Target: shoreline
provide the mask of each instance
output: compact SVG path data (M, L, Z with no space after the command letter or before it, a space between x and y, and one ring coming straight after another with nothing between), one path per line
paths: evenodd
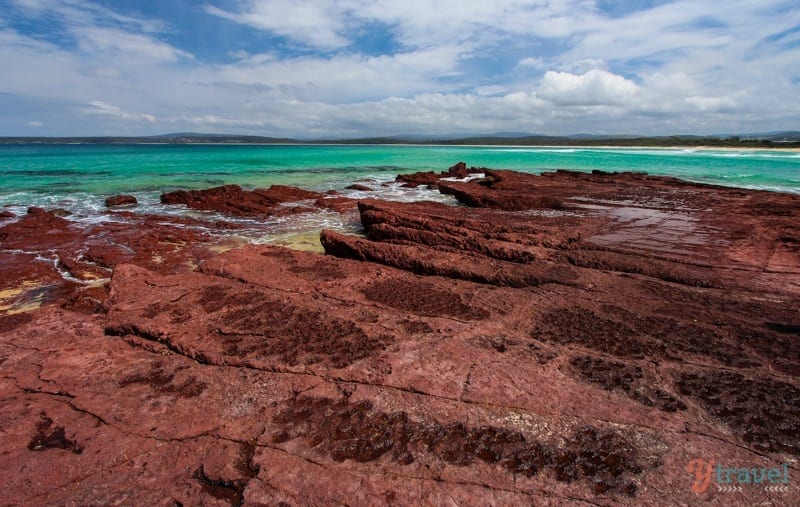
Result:
M88 204L82 207L78 203L94 197L93 208L105 197L121 193L134 193L146 202L159 192L183 188L199 189L226 183L235 183L251 189L269 186L274 183L297 185L316 190L335 188L341 190L361 178L377 178L376 186L391 180L385 178L402 171L428 170L444 166L424 162L456 158L471 160L477 165L540 172L562 168L588 172L592 170L638 170L653 175L665 175L692 181L738 188L794 193L800 193L800 180L797 176L800 165L800 153L793 149L770 151L708 147L597 147L587 146L566 148L558 146L527 147L433 146L386 146L344 145L290 146L272 145L267 149L245 147L228 149L226 145L215 144L193 150L164 144L155 149L114 146L97 150L84 144L61 156L59 149L37 148L34 158L10 155L0 161L0 171L15 175L0 186L0 205L52 206L60 198L71 211L93 213ZM96 171L86 167L86 149L96 156Z
M406 143L398 142L387 143L311 142L279 142L273 143L243 142L189 142L185 143L163 142L107 143L83 143L79 142L51 143L33 143L0 143L0 147L5 146L106 146L110 147L131 146L208 146L219 147L223 146L270 147L308 147L319 146L334 147L338 146L349 147L393 147L432 147L499 148L562 149L640 150L687 150L710 151L764 151L787 152L800 152L800 147L783 147L774 145L759 147L744 147L701 145L634 145L548 144L468 144L436 143Z

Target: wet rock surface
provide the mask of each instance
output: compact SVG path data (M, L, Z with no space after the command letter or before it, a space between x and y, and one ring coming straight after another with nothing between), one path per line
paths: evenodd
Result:
M407 179L436 185L463 205L362 200L357 205L365 234L356 237L324 230L321 237L327 256L256 244L229 250L192 219L116 213L117 221L81 227L51 211L35 209L0 226L0 273L3 283L0 320L0 460L6 504L395 505L653 505L716 502L727 505L791 505L800 502L800 412L800 321L796 310L800 295L800 200L796 196L713 187L639 174L554 172L538 176L482 169L483 178L471 179L465 163L447 171ZM165 194L166 201L232 216L272 216L302 207L353 210L351 199L284 187L251 192L230 186ZM695 459L735 468L786 468L792 479L782 490L751 483L732 493L712 482L701 494L691 490L695 477L686 467Z
M397 175L396 181L404 184L404 186L413 188L422 185L432 188L436 188L443 183L442 179L463 179L475 174L483 173L485 168L472 167L468 168L465 162L459 162L448 169L439 173L433 171L429 171Z
M114 195L116 196L111 196L105 199L105 205L108 207L128 205L134 205L138 203L138 201L135 196L129 195Z
M307 212L315 205L326 207L329 203L326 194L283 185L273 185L266 189L245 190L237 185L226 185L203 190L180 190L166 193L161 195L162 204L176 205L181 204L193 209L219 212L233 216L253 216L257 217L282 216ZM331 203L338 203L341 208L345 206L341 197ZM344 199L351 206L355 205L348 199ZM302 205L306 201L314 201L313 203Z

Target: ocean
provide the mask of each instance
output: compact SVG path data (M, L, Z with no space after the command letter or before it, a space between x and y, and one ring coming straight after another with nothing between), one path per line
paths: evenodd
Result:
M391 183L397 174L418 171L441 171L462 160L471 166L516 170L534 173L556 169L623 171L635 171L678 177L693 181L756 189L800 193L800 153L789 151L611 148L355 145L4 145L0 147L0 205L20 215L29 206L65 209L71 213L69 219L79 223L112 220L103 203L107 196L124 193L136 196L140 204L132 210L138 213L186 214L202 218L216 219L220 217L160 204L159 197L162 192L178 189L196 189L234 183L246 188L262 188L274 184L292 185L313 190L339 190L350 196L405 200L431 199L448 202L453 198L428 189L406 189ZM281 243L282 238L304 232L313 233L323 226L350 232L358 225L331 212L320 212L310 216L299 215L290 219L260 221L244 220L249 227L239 233L248 241ZM343 189L354 182L361 182L376 190L368 193Z

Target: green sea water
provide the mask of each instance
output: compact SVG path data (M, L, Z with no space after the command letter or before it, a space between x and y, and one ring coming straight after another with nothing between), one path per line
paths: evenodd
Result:
M535 173L559 168L580 170L635 171L674 176L695 181L787 192L800 193L800 153L787 151L575 148L438 146L268 145L139 145L117 146L87 145L26 145L22 146L0 146L0 205L62 207L85 217L102 211L104 197L121 193L135 194L145 206L156 206L161 192L177 189L200 188L235 183L247 188L265 187L274 184L288 184L316 190L341 189L358 180L371 180L386 198L410 199L431 198L435 192L401 190L396 186L380 187L380 183L392 181L398 173L430 170L441 171L462 160L471 166L511 169Z

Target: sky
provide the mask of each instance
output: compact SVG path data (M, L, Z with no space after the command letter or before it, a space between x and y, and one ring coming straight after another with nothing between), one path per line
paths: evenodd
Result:
M800 129L800 2L793 0L284 0L0 0L0 136L147 135L180 132L223 133L305 138L417 135L441 136L504 133L646 135L742 133Z

